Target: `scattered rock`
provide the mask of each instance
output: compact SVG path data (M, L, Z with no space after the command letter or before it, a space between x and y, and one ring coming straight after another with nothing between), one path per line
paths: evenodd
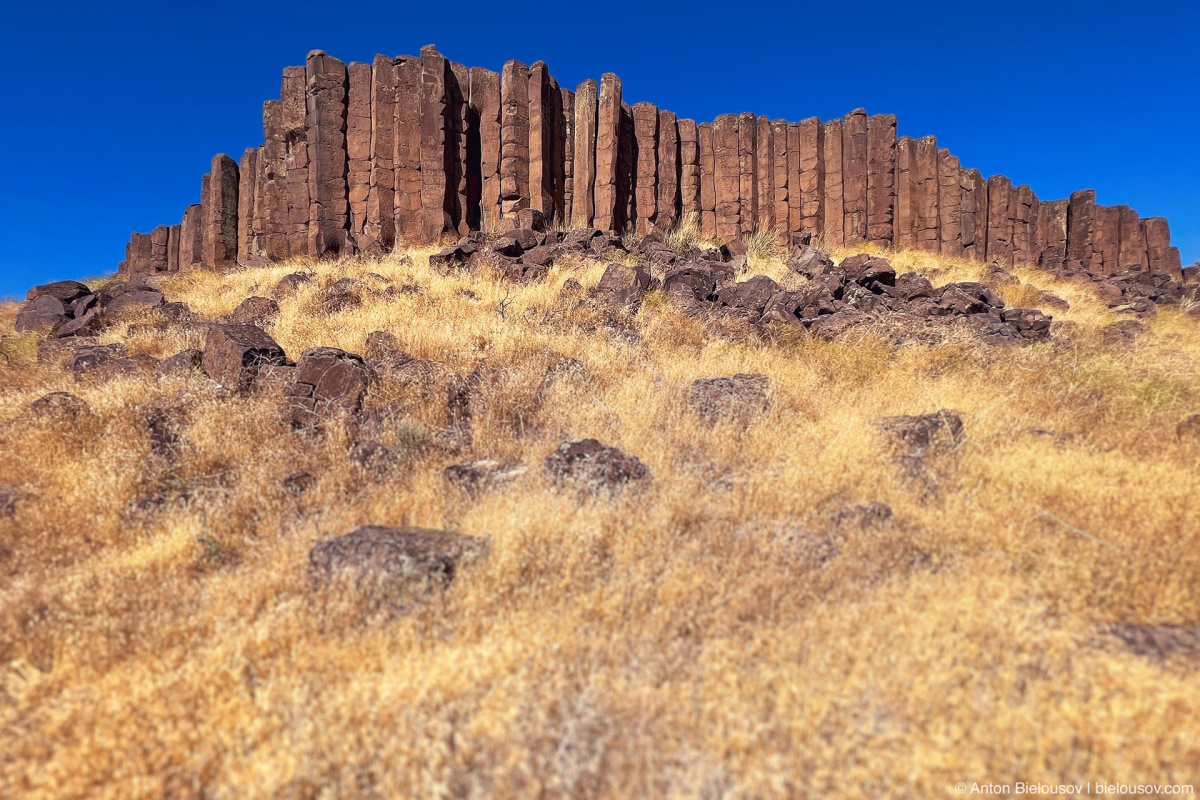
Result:
M383 477L390 469L394 460L392 453L387 447L376 441L368 440L354 445L348 453L348 460L361 470L377 477Z
M309 473L304 471L296 471L288 474L282 481L282 485L285 491L292 495L297 496L304 494L311 490L316 485L316 478Z
M1116 345L1123 345L1132 343L1144 330L1143 324L1136 320L1121 320L1104 327L1102 331L1102 340L1105 344Z
M26 498L27 494L22 490L13 486L0 484L0 517L11 517L15 515L18 504Z
M96 369L108 361L124 356L125 351L123 345L115 343L114 344L79 347L66 363L66 368L79 377Z
M219 321L226 324L250 324L261 328L273 322L280 312L280 307L276 301L268 298L251 296L245 299L230 314Z
M287 393L291 400L290 420L294 428L313 428L336 413L356 414L359 410L372 376L371 371L360 357L331 346L306 349L297 362L294 381Z
M106 317L115 318L140 314L150 310L161 308L166 302L162 293L152 289L134 289L119 294L103 306L103 312Z
M431 529L365 526L343 536L318 542L309 553L309 571L315 585L320 586L343 582L361 593L389 596L396 592L405 595L420 594L449 585L462 566L486 554L487 544L483 539Z
M830 517L830 524L834 527L839 529L856 528L864 532L878 531L891 523L894 515L890 506L880 501L869 501L871 502L853 504L839 510Z
M932 413L920 415L904 415L879 418L875 422L881 432L908 454L915 456L952 453L965 441L964 425L958 412L943 409Z
M65 392L52 392L30 403L30 410L36 418L58 424L77 424L94 416L92 409L87 402L76 396Z
M65 338L81 336L92 336L99 332L102 325L102 320L95 309L89 309L80 316L63 324L57 331L55 335L59 338Z
M1137 655L1161 661L1173 657L1200 658L1200 627L1194 626L1172 625L1117 624L1108 629L1108 635L1118 640L1131 652Z
M25 332L48 335L53 333L69 321L66 305L62 301L50 294L43 294L35 297L23 306L16 319L15 328L16 332Z
M162 361L158 366L157 373L160 378L175 377L187 377L203 374L203 352L194 348L184 350Z
M372 331L365 337L364 352L368 359L381 358L400 351L400 343L398 339L393 333L384 331Z
M318 308L325 313L335 313L358 308L362 305L363 300L359 281L349 277L341 279L319 291L316 297Z
M711 424L723 420L745 421L765 413L769 407L768 389L771 383L766 375L738 373L730 377L719 377L694 380L688 392L688 404L704 421Z
M287 361L285 352L269 335L256 326L243 324L210 325L202 357L202 365L205 372L212 380L229 389L242 392L250 390L261 368L268 365L285 365Z
M289 274L280 279L272 290L272 296L276 299L282 299L297 292L302 285L312 280L312 275L308 273L300 273L299 272Z
M514 480L527 472L528 468L522 465L491 459L484 459L451 465L444 470L444 476L447 482L464 491L470 493L496 489Z
M1200 442L1200 413L1190 415L1178 423L1176 427L1176 437L1179 442L1191 441Z
M31 301L41 296L51 296L68 305L82 297L91 294L91 290L84 284L76 281L66 280L33 287L27 291L26 300Z
M95 372L98 378L103 381L126 378L138 378L145 377L155 374L159 366L158 360L146 354L137 354L132 356L112 358L99 365Z
M617 448L604 445L592 437L564 442L548 455L545 461L545 469L555 483L559 485L573 484L594 491L606 491L614 493L637 481L649 478L649 470L637 457L626 454Z
M640 307L644 293L651 287L651 275L643 266L629 267L614 263L607 268L594 291L594 296L600 301L613 308L627 310L634 312Z

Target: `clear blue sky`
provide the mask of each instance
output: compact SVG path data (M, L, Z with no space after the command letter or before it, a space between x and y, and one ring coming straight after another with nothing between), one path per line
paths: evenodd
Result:
M749 3L732 0L694 3L514 2L270 3L12 3L6 5L0 37L5 54L0 171L0 296L20 295L33 283L112 272L131 231L177 222L186 204L198 201L200 179L215 152L240 153L261 142L261 102L278 96L281 70L317 47L345 61L414 52L431 42L452 59L498 70L505 59L544 60L565 87L610 70L621 76L627 101L649 100L698 121L741 110L794 120L813 115L829 119L858 107L898 114L901 135L934 135L967 165L1029 184L1042 199L1064 198L1074 189L1095 187L1100 204L1130 204L1143 216L1166 216L1185 265L1200 257L1200 9L1196 2L967 2Z

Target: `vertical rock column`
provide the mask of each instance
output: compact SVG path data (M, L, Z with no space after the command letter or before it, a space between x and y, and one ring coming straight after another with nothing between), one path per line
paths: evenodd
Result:
M894 247L898 250L910 250L916 248L916 203L913 189L914 177L913 166L915 147L915 141L908 137L902 137L897 140L896 153L896 200L894 230Z
M940 217L938 183L938 150L936 140L932 135L918 139L914 146L912 175L916 215L916 247L927 252L938 252L940 248L940 236L939 227Z
M412 244L421 240L421 138L422 72L421 61L415 57L406 55L397 57L395 65L396 84L395 151L394 162L395 178L394 204L396 237Z
M154 273L168 272L169 267L169 258L168 253L170 228L165 225L158 225L150 235L150 249L148 271Z
M624 102L621 107L618 140L618 153L615 195L614 229L619 233L633 227L637 216L635 194L637 158L632 109Z
M960 169L958 179L960 203L960 225L962 252L965 258L976 260L983 260L982 233L985 229L986 223L985 215L980 213L980 196L982 177L977 170Z
M542 213L547 220L551 219L553 211L553 176L549 148L552 134L548 110L549 80L548 68L545 62L537 61L528 70L527 98L528 108L529 207Z
M593 225L603 230L613 230L616 220L618 160L619 156L622 103L620 79L614 74L606 73L601 77L598 102L597 119Z
M1039 252L1038 264L1043 268L1053 272L1061 270L1067 251L1067 234L1068 200L1057 200L1056 201L1040 203L1038 208L1037 229Z
M788 232L797 233L804 229L803 223L801 189L801 140L799 123L786 123L786 144L787 150L786 163L788 186Z
M309 52L306 67L306 115L309 158L310 209L308 231L308 255L313 258L320 258L330 254L340 254L346 249L346 233L349 216L347 185L346 119L347 107L347 70L343 63L319 50Z
M1147 246L1147 253L1148 267L1151 274L1171 271L1172 259L1170 244L1170 234L1167 220L1160 217L1153 217L1145 219L1145 231Z
M843 117L843 158L842 175L843 181L844 237L847 245L867 242L868 211L867 206L868 182L868 124L865 109L859 108Z
M774 182L774 145L773 132L770 119L763 114L755 119L756 132L755 152L756 217L755 230L762 232L772 232L776 228Z
M447 118L446 133L447 209L451 219L451 230L461 236L465 236L470 230L468 206L470 202L468 184L468 112L467 95L469 91L469 75L467 66L456 62L449 62L446 74Z
M790 198L791 184L789 180L788 163L788 124L784 119L771 121L773 148L773 168L775 211L775 224L781 235L781 240L786 242L791 229L790 220Z
M752 235L755 231L758 218L758 201L756 157L757 143L757 122L755 116L746 111L738 116L738 144L739 192L738 219L739 233L743 238Z
M823 234L825 226L825 187L824 128L819 119L812 117L798 123L799 181L801 223L800 230L811 232L815 236Z
M958 257L963 255L961 189L959 185L959 177L961 170L960 160L946 149L938 150L939 230L939 251L944 255Z
M201 263L202 253L202 204L192 204L187 207L181 221L180 232L179 258L181 267L190 267Z
M473 67L469 69L470 96L469 101L479 125L481 184L481 215L480 228L485 231L494 230L501 215L501 180L500 176L501 154L501 130L500 74L492 71Z
M289 255L287 231L288 218L287 156L288 150L287 131L285 126L282 101L272 100L263 103L263 118L264 142L258 164L260 175L258 183L258 193L262 199L258 223L261 228L261 251L263 256L278 261L286 259Z
M1012 229L1010 210L1012 190L1011 181L1003 175L995 175L988 178L988 236L986 258L988 262L1009 266L1013 264Z
M565 226L570 226L573 218L575 191L575 174L574 169L575 147L575 93L565 88L559 88L560 95L562 164L562 203L558 217Z
M838 119L825 123L823 127L823 163L825 184L824 201L824 225L823 234L825 242L832 246L842 246L845 241L843 157L843 121Z
M420 239L423 243L437 242L444 232L455 229L450 209L453 204L454 187L450 184L448 172L452 171L453 159L448 152L447 134L449 110L446 86L447 82L448 62L431 44L421 48L420 161L421 184Z
M880 246L889 246L893 245L894 224L897 122L895 115L885 114L868 117L867 148L867 241Z
M367 213L372 167L372 65L360 62L352 62L348 67L348 84L346 130L347 168L347 187L350 230L360 244L364 244L367 228Z
M306 95L306 67L289 67L284 69L281 93L281 118L286 146L284 158L286 186L286 231L288 256L295 257L308 255L308 235L311 201L310 171L311 167L307 128Z
M169 227L168 239L167 264L167 270L172 273L178 272L180 264L180 251L181 225L177 224Z
M734 114L717 116L713 124L715 204L715 233L718 238L728 241L735 239L740 235L739 209L740 187L739 145L739 120Z
M697 128L700 192L700 227L702 234L708 237L716 237L718 228L717 223L716 162L714 143L714 123L699 123Z
M1037 234L1037 222L1039 202L1029 185L1022 185L1015 188L1012 193L1009 213L1012 220L1013 233L1012 237L1014 265L1036 265L1038 261Z
M635 176L634 197L636 204L636 214L635 231L638 235L645 235L654 226L657 204L657 169L658 125L659 119L657 107L647 102L639 102L631 106L635 147Z
M1145 227L1135 211L1128 206L1119 206L1119 262L1121 271L1132 268L1147 270L1149 265L1146 240Z
M699 155L699 130L695 121L690 119L680 119L678 123L680 162L680 213L682 218L686 219L690 216L695 224L700 225L701 199Z
M207 201L204 205L204 226L202 262L205 266L217 269L228 269L236 264L238 243L238 194L239 180L237 163L227 155L219 154L213 158L209 175Z
M573 169L574 173L573 187L574 191L571 224L573 228L585 228L592 225L594 202L594 190L596 157L597 115L598 89L595 81L589 78L578 85L575 92L574 153Z
M1068 206L1068 225L1067 258L1071 263L1068 267L1088 269L1091 267L1093 258L1093 236L1095 212L1095 190L1088 189L1074 192L1070 195Z
M395 151L396 79L393 59L377 54L372 64L370 117L371 131L369 188L366 206L366 220L363 231L367 240L378 242L386 249L391 249L395 243L394 199L395 181L394 161Z
M257 161L259 152L258 148L248 148L244 152L239 165L238 215L237 219L238 231L237 261L244 263L259 254L255 245L254 222L257 191L258 168Z
M663 231L669 230L677 220L680 201L680 149L678 121L675 113L670 111L659 111L659 134L657 155L658 169L658 194L656 206L656 224Z

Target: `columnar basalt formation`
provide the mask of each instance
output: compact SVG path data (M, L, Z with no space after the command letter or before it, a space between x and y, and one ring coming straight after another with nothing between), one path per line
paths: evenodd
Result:
M698 123L648 102L625 104L620 79L611 72L570 89L560 86L545 63L506 62L500 73L451 61L430 44L418 56L402 55L346 64L318 50L309 53L303 65L284 68L279 97L263 104L263 144L245 150L239 162L219 154L202 181L200 203L189 206L178 224L131 236L121 268L124 272L167 272L199 265L220 269L269 263L298 257L325 258L365 250L380 253L403 244L428 244L474 231L497 232L520 225L554 225L646 234L692 218L703 233L726 241L759 233L812 234L831 246L868 244L999 263L1110 275L1133 269L1180 277L1180 260L1165 219L1143 219L1129 206L1098 206L1093 189L1076 192L1067 200L1042 201L1031 187L965 167L932 137L898 139L896 117L858 110L825 122L813 117L793 122L743 112Z

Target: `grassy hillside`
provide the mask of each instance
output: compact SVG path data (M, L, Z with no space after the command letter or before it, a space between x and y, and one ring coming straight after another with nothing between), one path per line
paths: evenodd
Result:
M0 514L0 795L16 797L944 797L958 781L1190 783L1200 774L1200 693L1195 626L1200 624L1200 441L1177 437L1176 424L1200 409L1200 318L1166 305L1132 338L1107 327L1120 319L1084 285L1017 268L1018 283L993 284L1011 306L1037 305L1044 289L1068 301L1049 342L1018 348L984 346L961 334L899 344L886 326L855 330L829 343L792 328L760 332L729 320L686 317L653 292L635 316L614 315L560 293L566 280L596 285L603 263L560 262L544 282L523 286L489 274L441 276L427 267L428 250L412 250L381 260L289 264L222 275L196 271L161 280L165 296L212 320L299 270L312 273L266 329L292 358L319 344L363 354L368 332L390 331L421 368L379 376L365 405L400 409L381 435L392 461L365 471L348 460L349 434L335 424L320 438L290 431L278 393L232 394L198 376L83 378L37 358L37 340L13 333L16 305L0 306L0 482L22 492L10 515ZM312 587L305 564L313 543L367 524L430 526L490 538L489 555L461 571L447 592L395 609ZM643 487L592 500L553 488L541 464L562 440L589 436L638 456L653 476ZM874 419L941 410L961 413L966 440L913 481ZM692 380L744 372L770 377L770 409L757 419L705 424L686 403ZM100 339L160 359L204 342L203 326L155 325L107 328ZM506 488L470 497L445 483L447 465L485 456L524 463L530 470ZM447 442L447 385L472 372L479 378L471 444ZM991 278L986 267L904 252L888 259L933 281ZM320 288L348 275L362 280L363 307L330 312L320 307ZM92 409L75 419L32 415L29 404L53 390L74 393ZM785 281L783 261L760 246L749 269ZM283 479L300 470L316 478L307 493L289 490Z

